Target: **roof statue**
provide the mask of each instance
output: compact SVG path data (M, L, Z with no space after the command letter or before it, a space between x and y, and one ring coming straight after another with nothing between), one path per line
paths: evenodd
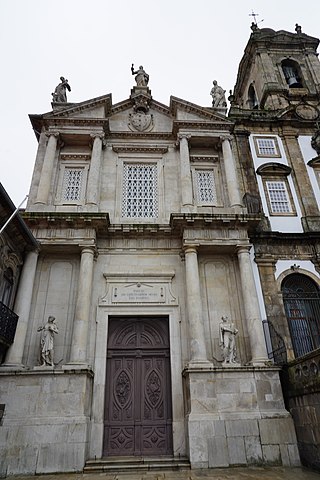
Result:
M212 107L217 108L223 108L227 106L225 95L225 90L223 90L223 88L218 85L216 80L213 81L213 86L211 90L210 94L212 97Z
M53 94L52 92L53 102L60 103L66 103L67 99L66 90L71 91L71 88L68 82L68 80L63 77L60 77L61 83L59 83L55 90Z
M145 86L147 86L149 81L149 76L145 71L143 68L143 66L139 66L139 68L136 72L134 69L134 64L132 64L131 69L132 75L136 75L135 79L138 87Z

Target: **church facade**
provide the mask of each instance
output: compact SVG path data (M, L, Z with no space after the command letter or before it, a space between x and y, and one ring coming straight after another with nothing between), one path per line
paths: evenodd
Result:
M7 407L0 431L2 473L45 473L61 471L81 471L87 462L124 457L187 459L192 469L259 464L300 465L294 423L284 404L278 366L268 358L273 336L265 335L262 321L270 320L285 340L285 350L290 359L303 353L295 349L277 284L298 265L319 289L319 275L314 255L319 217L317 195L315 150L308 143L315 130L315 112L319 112L319 67L311 53L315 53L315 40L303 34L261 30L252 34L240 67L229 118L220 96L209 109L172 96L168 106L154 100L143 67L134 72L136 83L127 99L114 105L110 94L76 104L56 100L50 113L29 116L39 143L28 203L24 218L41 247L26 264L20 287L24 315L20 316L14 341L1 368L1 403ZM270 54L265 57L261 46L267 32L275 42L298 37L310 45L309 61L300 79L306 91L311 76L315 80L307 101L286 84L271 76ZM290 186L291 212L272 211L276 197L288 198L269 191ZM269 62L270 72L266 79L259 78L259 62ZM294 169L307 184L305 195L291 176ZM297 140L296 131L301 118L305 130ZM48 327L48 317L55 317L55 332ZM285 143L284 131L293 144ZM275 110L276 120L266 108ZM62 81L56 95L65 87Z

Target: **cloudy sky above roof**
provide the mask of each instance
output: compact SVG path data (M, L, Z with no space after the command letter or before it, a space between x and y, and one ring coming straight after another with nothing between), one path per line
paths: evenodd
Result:
M0 154L1 175L0 180L15 204L19 204L28 192L37 148L37 142L27 114L41 114L51 110L51 94L62 76L68 79L72 89L68 96L68 102L79 102L110 93L114 104L127 98L135 82L130 70L132 62L137 67L142 64L150 77L149 85L154 99L169 105L170 94L202 106L211 106L210 90L214 79L228 92L234 87L239 62L251 33L252 11L256 12L260 28L269 28L294 32L295 24L299 23L306 34L319 37L320 2L313 0L228 0L148 0L1 0L0 6L1 20L0 36L2 71L1 79Z

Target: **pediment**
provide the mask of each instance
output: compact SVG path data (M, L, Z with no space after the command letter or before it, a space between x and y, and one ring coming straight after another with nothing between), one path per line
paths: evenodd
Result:
M52 112L47 113L43 117L44 119L57 118L106 118L111 110L112 102L112 98L111 93L103 96L91 99L78 103L56 104L52 104L53 108Z
M202 107L191 102L177 98L178 97L171 97L170 102L170 110L177 121L205 122L207 121L211 122L224 123L229 126L233 123L223 115L210 107Z

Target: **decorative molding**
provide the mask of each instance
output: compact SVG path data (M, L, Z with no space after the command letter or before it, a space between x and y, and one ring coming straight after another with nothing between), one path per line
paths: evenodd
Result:
M158 145L151 146L130 144L125 144L121 145L112 145L113 151L117 153L139 152L164 154L168 151L168 146L164 146Z
M194 162L194 163L198 162L209 163L214 163L218 161L219 159L220 158L216 155L217 156L205 155L190 155L190 162Z
M178 302L177 298L172 291L172 280L175 275L174 271L162 272L149 272L146 274L143 272L131 273L125 272L121 273L117 272L116 273L110 272L102 274L106 280L106 292L99 302L99 306L110 306L115 305L122 306L133 305L143 305L147 306L154 305L173 305L177 306Z
M75 153L71 154L62 153L61 155L60 153L60 159L64 161L77 161L82 160L87 161L91 159L91 155L89 154L79 154Z

